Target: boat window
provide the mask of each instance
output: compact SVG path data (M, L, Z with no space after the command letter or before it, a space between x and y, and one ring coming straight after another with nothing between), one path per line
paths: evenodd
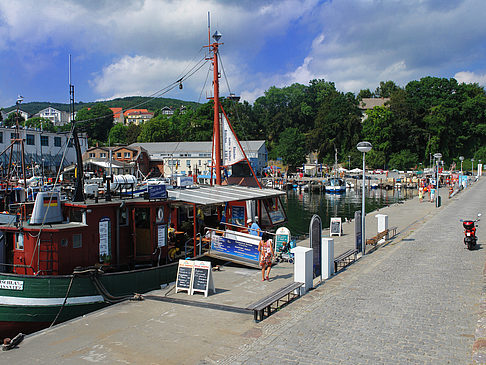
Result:
M68 247L68 240L66 239L62 239L61 242L61 247Z
M127 226L128 224L128 210L125 206L125 208L121 208L119 213L120 215L120 226Z
M136 208L135 211L135 226L138 228L150 228L149 212L149 208Z
M82 246L82 234L73 234L72 239L73 237L73 248L81 248Z
M16 233L16 250L24 250L24 235L21 233Z
M81 210L79 209L77 210L71 210L70 213L70 218L69 216L70 222L83 222L83 215Z
M262 219L261 223L264 225L273 225L279 223L285 222L285 213L282 206L279 198L269 198L264 200L263 199L264 207L264 211L262 215Z

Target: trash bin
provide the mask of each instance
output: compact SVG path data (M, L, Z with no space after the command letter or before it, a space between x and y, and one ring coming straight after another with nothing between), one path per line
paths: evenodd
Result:
M440 207L441 205L441 196L438 196L437 199L437 207Z

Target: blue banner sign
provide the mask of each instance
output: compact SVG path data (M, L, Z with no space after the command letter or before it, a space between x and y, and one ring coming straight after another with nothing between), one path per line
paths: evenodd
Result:
M252 243L240 241L234 240L236 239L226 238L213 234L211 240L211 251L214 251L216 253L220 253L247 260L253 261L258 265L259 259L258 245Z
M167 198L167 194L166 185L162 184L158 185L147 185L148 189L149 199L165 199Z

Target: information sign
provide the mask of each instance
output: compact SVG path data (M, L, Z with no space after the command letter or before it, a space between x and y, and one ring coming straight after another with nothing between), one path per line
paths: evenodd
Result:
M193 273L191 294L197 291L199 292L203 292L206 298L208 295L208 291L211 290L215 293L215 290L212 276L211 263L208 261L194 261L194 268Z
M244 219L245 215L245 207L243 206L234 206L232 207L231 218L231 224L243 226L245 225Z
M157 226L157 244L159 248L162 247L166 246L167 242L167 225L163 224Z
M260 241L256 239L256 243L246 242L229 238L222 237L217 235L212 235L211 240L211 251L225 254L236 258L240 258L255 262L257 265L259 261L258 243Z
M342 224L341 217L333 217L332 219L331 217L330 228L330 236L336 235L341 236L342 232Z
M288 244L290 241L291 235L289 230L285 227L280 227L276 232L275 241L276 247L275 245L275 250L277 253L282 251L284 244Z
M167 192L166 185L162 184L158 184L156 185L147 185L148 191L149 199L166 199L167 197Z
M176 293L183 290L187 290L188 294L190 294L191 288L192 274L194 266L194 261L188 260L179 260L179 264L178 268L176 284Z
M109 261L111 254L111 220L107 217L103 217L99 222L99 256L101 262Z

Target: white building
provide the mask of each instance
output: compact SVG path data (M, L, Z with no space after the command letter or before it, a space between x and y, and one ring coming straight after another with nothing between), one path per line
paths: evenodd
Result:
M164 176L169 176L172 174L182 174L186 175L191 171L195 171L196 167L200 174L209 174L211 163L211 157L212 141L202 142L164 142L142 143L134 143L128 147L141 147L145 149L153 163L161 162L163 165ZM240 142L253 169L257 175L261 175L262 170L266 166L268 158L268 154L265 143L262 139L257 141L242 141Z
M20 116L24 118L24 120L26 120L30 118L30 114L20 109L19 108L19 112ZM6 119L10 114L15 113L16 113L17 109L12 109L14 110L9 111L6 115L4 119Z
M41 110L37 113L34 115L44 118L48 119L56 126L63 125L69 122L70 118L69 113L62 111L56 109L51 107L47 107L47 108Z
M55 172L61 165L65 167L76 162L76 154L73 141L69 139L70 133L53 133L31 128L17 130L13 127L0 127L0 152L5 151L10 145L13 139L22 138L24 141L24 152L25 162L29 170L34 165L40 166L44 165L45 169ZM21 162L20 147L16 145L13 146L12 164L17 164ZM79 133L79 139L82 153L86 152L88 145L87 135L84 133ZM10 152L5 152L0 157L0 167L5 167L9 162Z

